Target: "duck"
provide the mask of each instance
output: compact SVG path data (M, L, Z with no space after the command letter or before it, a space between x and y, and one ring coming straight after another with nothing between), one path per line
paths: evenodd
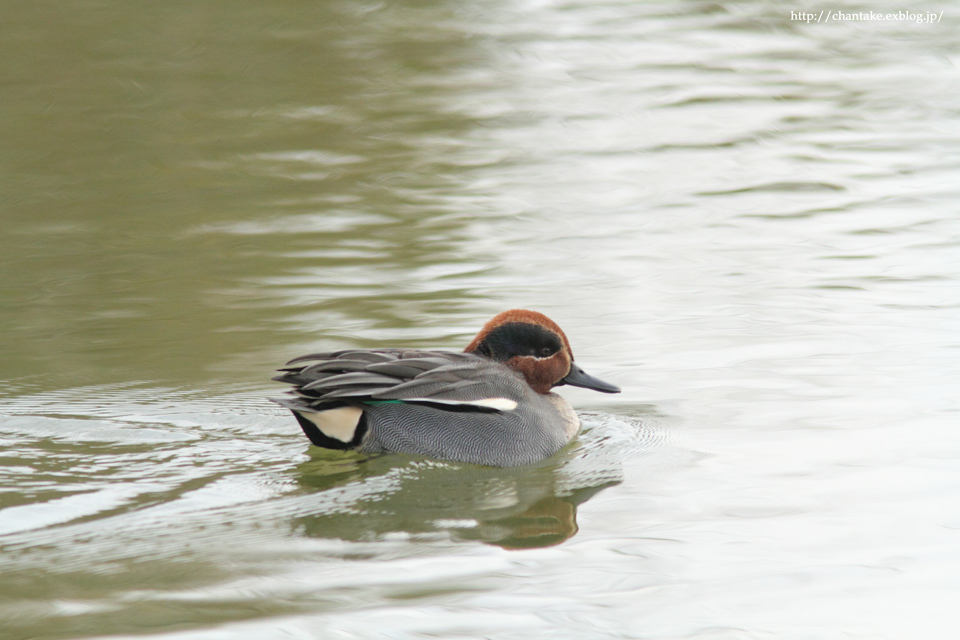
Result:
M565 384L607 393L619 393L621 388L586 373L574 360L569 341L558 325L540 312L513 308L490 319L462 352L395 348L365 350L351 349L305 355L289 360L272 380L293 385L286 398L272 400L291 411L312 444L326 449L353 450L369 454L398 453L497 467L515 467L539 462L554 455L576 436L580 429L580 419L569 403L552 390Z

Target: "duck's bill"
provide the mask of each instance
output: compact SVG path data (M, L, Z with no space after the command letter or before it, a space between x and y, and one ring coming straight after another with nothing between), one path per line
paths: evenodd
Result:
M573 386L581 387L607 393L619 393L621 390L618 386L608 383L588 374L580 367L575 363L573 363L569 374L561 380L559 384L567 384Z

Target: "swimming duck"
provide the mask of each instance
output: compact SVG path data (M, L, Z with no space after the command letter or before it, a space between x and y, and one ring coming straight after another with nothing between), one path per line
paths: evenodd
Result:
M345 350L307 355L290 360L273 380L293 384L292 397L273 401L291 410L312 444L329 449L352 449L370 453L399 452L485 465L507 467L533 463L553 455L574 437L580 428L579 418L570 405L551 388L565 384L616 394L621 389L584 372L574 361L568 340L557 324L539 312L517 309L500 313L486 323L464 352L406 349Z

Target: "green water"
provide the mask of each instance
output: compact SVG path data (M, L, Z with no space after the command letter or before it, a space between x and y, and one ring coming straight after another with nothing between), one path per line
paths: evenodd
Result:
M785 4L676 2L458 3L452 2L124 3L107 1L5 3L0 28L0 634L4 640L91 638L223 639L228 638L954 638L959 628L959 475L960 291L958 15L946 5L909 8L943 13L939 22L839 20L801 24ZM538 309L563 326L584 369L624 388L619 397L563 388L585 427L573 445L538 466L502 470L398 456L367 457L312 449L289 414L266 399L283 391L268 380L284 361L310 351L391 346L463 348L489 317L513 306ZM850 10L899 11L883 2Z

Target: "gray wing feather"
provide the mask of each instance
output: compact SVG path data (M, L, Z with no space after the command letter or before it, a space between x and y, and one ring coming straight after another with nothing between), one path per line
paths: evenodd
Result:
M518 400L523 396L524 385L519 376L501 364L472 354L436 351L386 349L373 351L351 350L312 354L291 360L282 371L287 372L274 379L292 384L300 401L316 405L336 399L351 399L468 402L494 397L503 397ZM289 367L295 362L320 361L301 367Z
M362 371L371 366L369 362L357 359L338 359L325 361L300 369L301 374L308 375L315 372L330 371L340 372L357 371Z
M396 380L391 377L360 371L329 376L302 386L302 390L318 392L328 389L333 390L342 387L387 388L396 384Z
M470 393L469 387L481 386L481 381L469 380L435 380L429 377L412 380L374 393L373 397L380 399L430 399L461 400L465 401L482 399L491 395L479 389L475 389L476 393Z
M346 361L353 360L361 360L369 363L376 362L383 362L398 358L402 350L393 350L385 349L383 350L343 350L334 352L318 353L301 356L288 361L285 366L313 360L331 361L340 360Z
M416 357L412 358L405 358L390 362L370 364L367 368L368 370L386 374L401 379L406 379L413 378L426 371L449 365L451 359L438 357Z

